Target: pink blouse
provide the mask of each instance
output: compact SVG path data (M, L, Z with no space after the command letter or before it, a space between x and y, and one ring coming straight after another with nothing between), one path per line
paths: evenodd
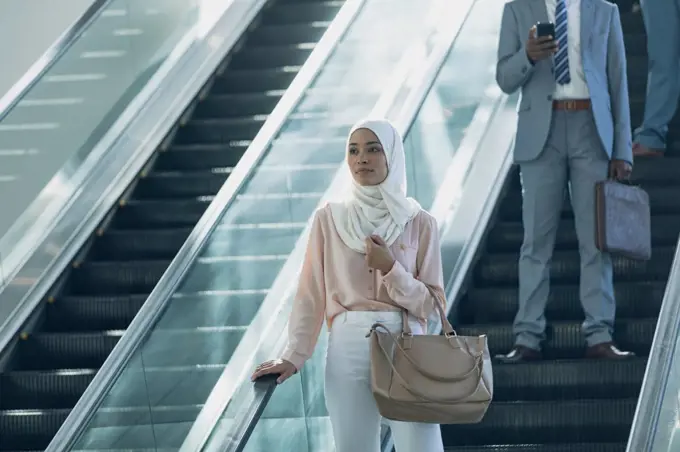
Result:
M325 318L329 326L335 316L346 311L398 311L405 308L412 315L425 321L434 309L434 300L429 291L421 281L437 287L443 287L443 276L438 227L435 219L425 211L421 211L406 225L403 233L390 248L396 263L384 276L377 270L369 268L363 255L346 246L336 231L328 205L316 211L304 260L297 292L288 327L289 341L282 358L291 362L299 369L312 354Z

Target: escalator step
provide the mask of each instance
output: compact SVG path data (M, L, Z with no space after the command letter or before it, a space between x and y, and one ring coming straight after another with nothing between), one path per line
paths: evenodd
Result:
M0 450L21 449L19 450L36 449L41 450L45 448L68 415L70 410L25 411L6 411L0 412L0 431L4 432L0 440ZM95 431L99 428L125 426L127 430L136 426L144 426L169 424L190 423L195 420L202 406L171 406L151 407L147 405L139 408L102 408L97 411L90 425ZM139 442L146 435L122 435L111 438L110 432L101 432L109 438L100 438L104 444L110 443L102 449L111 449L111 442L117 444L112 448L129 449L134 443L139 448ZM155 437L148 435L147 443L140 447L153 447Z
M109 229L95 242L89 256L90 260L99 261L115 261L148 259L159 260L172 260L193 230L189 228L179 228L177 229L118 230Z
M662 247L653 249L653 258L648 261L636 261L616 256L612 257L615 281L665 281L668 276L675 251L673 247ZM518 281L518 253L484 255L481 259L476 274L476 284L480 286L491 285L516 285ZM578 251L556 251L551 264L551 280L556 283L578 283L580 272L580 261Z
M137 200L144 199L188 199L197 198L203 196L215 196L219 190L227 179L231 169L226 169L222 172L208 172L204 171L200 172L166 172L154 171L139 180L132 197Z
M640 389L640 382L644 375L647 360L640 358L628 362L600 360L601 361L584 360L522 363L517 365L497 365L493 366L494 378L494 403L506 401L549 401L575 399L593 399L634 398L638 396ZM608 383L607 387L602 387L602 375L607 375Z
M0 376L0 410L20 410L27 406L40 410L57 409L70 409L75 405L94 377L96 371L91 368L78 371L66 372L48 372L36 371L10 372Z
M247 46L232 56L230 67L236 70L254 70L273 69L294 66L302 66L313 48L314 44L307 45L289 45L267 46Z
M594 443L552 444L529 444L493 446L472 446L470 447L466 446L445 448L445 452L625 452L626 448L626 442L620 442L618 443Z
M149 295L100 295L79 297L75 296L59 296L52 302L47 304L45 308L45 323L42 331L53 333L62 332L87 332L121 330L126 329Z
M505 288L472 288L467 295L468 300L461 303L461 321L468 323L481 323L512 322L518 308L518 287L507 287ZM618 319L633 318L650 318L658 316L666 286L666 281L652 282L641 281L615 283L615 294L617 315ZM583 311L581 305L578 285L552 285L545 314L548 319L579 320L583 319Z
M297 74L297 68L292 65L288 65L287 67L262 70L236 70L232 67L222 75L217 78L213 87L213 93L218 94L260 93L263 91L276 90L289 85Z
M107 331L103 332L36 333L28 335L26 339L21 340L18 345L18 352L12 367L16 370L32 370L77 369L96 369L101 366L123 334L123 331Z
M144 201L130 200L121 208L117 212L110 226L119 229L131 229L152 228L156 229L169 228L179 228L194 227L204 213L212 199L207 197L195 200L167 201Z
M520 249L523 239L524 230L521 222L502 222L491 230L487 243L487 250L490 252L515 252ZM654 220L651 224L651 230L652 242L657 246L662 246L666 247L675 245L677 241L680 228L680 215L672 216L655 216ZM577 248L578 243L573 219L562 220L558 228L555 246L557 250L572 249Z
M30 335L19 343L20 356L15 366L16 370L92 369L100 367L122 335L122 331L93 333L38 333ZM228 327L205 330L190 329L174 330L155 330L148 338L142 347L143 367L211 365L223 365L227 363L243 333L244 328ZM168 353L170 344L179 344L172 353Z
M541 443L596 442L625 442L628 438L630 424L632 420L637 402L636 398L616 400L583 400L564 402L557 404L553 402L499 402L491 404L483 422L479 424L453 425L443 425L442 430L445 443L450 446L460 445L507 444Z
M560 321L549 324L548 338L543 350L544 359L581 359L585 352L585 344L581 331L581 322ZM657 321L653 318L648 319L624 320L617 321L615 327L615 338L622 349L634 351L638 356L648 356ZM455 328L458 334L474 336L487 335L491 354L494 355L508 352L514 344L515 337L513 333L511 324L489 324L487 325L466 325Z
M246 45L286 45L306 43L314 43L319 41L326 29L328 22L314 22L310 23L304 23L293 25L272 25L260 27L252 32L246 41Z
M72 294L82 295L91 294L131 294L150 293L158 282L170 263L168 260L146 261L107 262L99 261L100 262L86 261L72 271L69 281L69 288Z
M247 148L249 141L223 144L183 145L185 146L174 145L165 151L159 152L154 169L160 171L171 171L175 170L186 171L196 171L211 170L215 168L232 168L236 165L243 155Z
M224 365L188 367L165 369L155 368L133 368L124 372L120 378L125 380L127 390L107 400L106 408L131 408L147 406L183 406L200 405L206 401L213 387L224 371ZM56 409L72 409L96 373L95 369L69 372L11 372L0 377L0 410L13 410L28 406L41 410Z
M223 118L262 115L267 115L271 112L282 97L283 91L269 91L271 92L257 93L231 94L211 95L199 103L194 113L194 118L200 119Z
M180 128L175 138L177 144L227 143L231 141L246 140L252 139L258 132L266 120L266 118L260 118L245 117L241 118L213 119L196 119L192 120L184 126Z
M318 21L330 21L334 18L345 1L321 1L312 3L308 2L298 2L290 4L275 4L264 12L262 19L262 25L268 25L291 24L300 24Z

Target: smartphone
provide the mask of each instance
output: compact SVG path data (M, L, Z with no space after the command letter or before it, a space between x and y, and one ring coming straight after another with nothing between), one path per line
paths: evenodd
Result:
M540 22L536 24L536 38L547 36L555 36L555 27L554 23L548 22L542 23Z

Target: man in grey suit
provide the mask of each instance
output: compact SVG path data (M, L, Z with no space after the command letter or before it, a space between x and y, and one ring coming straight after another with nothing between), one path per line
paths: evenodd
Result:
M546 324L544 313L549 293L549 269L565 193L568 186L574 214L581 261L580 298L585 314L582 330L587 344L586 357L622 359L633 355L617 349L612 338L615 314L611 257L597 249L595 242L595 183L608 178L627 179L632 169L633 157L624 43L618 7L603 0L513 0L505 4L500 33L496 79L501 89L508 94L521 90L514 154L515 162L519 164L522 183L524 238L519 261L519 308L514 322L515 346L509 353L498 358L506 363L540 359ZM535 24L550 22L555 24L555 36L537 37Z
M648 80L643 123L635 132L634 155L639 156L662 156L666 150L666 141L668 130L668 125L675 113L680 99L680 76L678 72L680 68L680 0L642 0L641 5L647 37L648 69Z

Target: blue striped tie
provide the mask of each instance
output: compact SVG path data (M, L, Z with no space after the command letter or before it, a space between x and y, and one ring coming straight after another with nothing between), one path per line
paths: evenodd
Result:
M558 84L563 85L571 82L569 67L568 52L567 19L566 0L557 0L555 15L555 38L558 44L558 51L554 58L555 77Z

